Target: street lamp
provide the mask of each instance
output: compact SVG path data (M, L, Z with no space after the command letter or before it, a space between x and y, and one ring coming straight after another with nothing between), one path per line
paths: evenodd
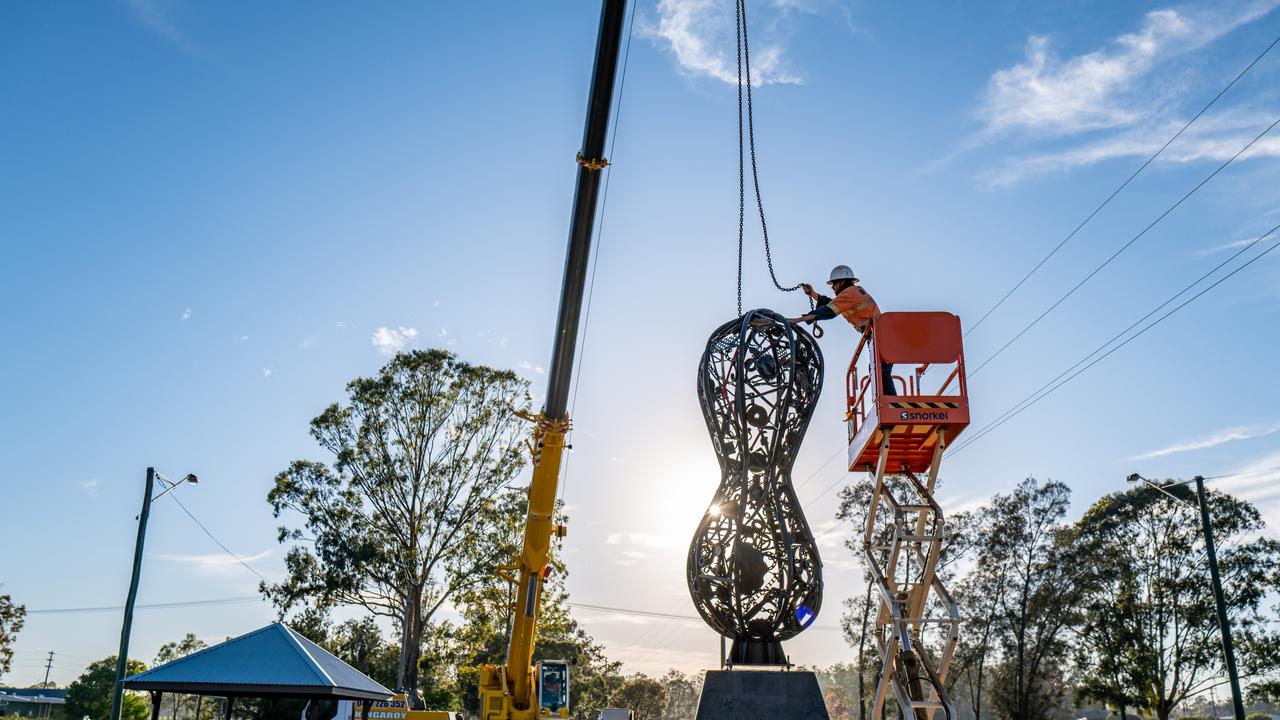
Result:
M1203 477L1198 475L1191 480L1160 485L1134 472L1126 478L1127 482L1134 483L1141 481L1182 503L1195 503L1199 508L1201 528L1203 532L1223 647L1226 667L1232 693L1235 720L1246 720L1230 627L1220 575ZM1195 493L1188 487L1188 483L1195 483Z
M124 612L115 683L113 688L110 720L120 720L123 691L123 681L127 671L128 651L134 607L140 578L140 573L147 523L152 502L184 483L198 485L198 477L193 474L186 475L182 480L175 482L155 471L154 467L147 467L145 489L142 508L138 518L138 527L132 571L132 576ZM164 489L159 495L153 496L155 479L159 479Z

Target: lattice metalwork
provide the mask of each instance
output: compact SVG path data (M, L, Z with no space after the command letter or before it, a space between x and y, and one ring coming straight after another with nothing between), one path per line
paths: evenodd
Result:
M924 479L903 468L898 476L886 474L886 459L892 434L886 433L881 446L864 534L864 555L879 594L879 610L874 626L874 638L881 662L881 670L873 700L872 717L880 717L885 701L892 696L902 717L917 720L932 720L940 709L944 720L955 719L955 708L946 690L946 677L958 643L959 608L936 573L947 534L943 514L933 496L940 461L946 447L945 431L940 431L931 465Z
M722 479L690 545L686 577L695 605L706 622L721 635L734 639L730 662L740 664L788 664L780 642L795 636L811 623L820 609L822 592L821 563L815 541L792 487L791 469L823 386L822 352L811 335L771 310L757 309L721 326L711 335L698 370L698 395L721 469Z

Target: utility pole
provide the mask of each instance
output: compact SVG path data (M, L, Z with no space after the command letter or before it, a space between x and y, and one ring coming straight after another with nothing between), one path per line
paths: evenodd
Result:
M47 688L49 683L49 676L51 669L53 658L55 653L52 650L48 652L48 656L46 664L46 671L42 685L42 689Z
M1192 495L1187 485L1195 482L1195 503L1198 507L1215 603L1217 618L1221 634L1224 656L1224 663L1232 693L1233 712L1235 720L1245 720L1246 716L1240 685L1224 592L1222 586L1212 526L1203 477L1198 475L1191 480L1160 485L1136 473L1127 477L1128 482L1142 481L1151 487L1162 492L1176 500L1187 503L1192 503Z
M1226 667L1231 687L1234 713L1236 720L1245 720L1245 711L1241 691L1229 621L1222 587L1203 477L1198 475L1194 479L1202 527L1206 548L1222 641Z
M123 683L127 670L129 642L135 602L138 589L147 522L151 505L155 474L155 467L148 467L146 472L145 491L141 512L138 517L138 526L131 580L124 612L115 683L113 689L110 716L110 720L120 720L123 689Z
M41 687L42 690L47 689L49 685L49 676L51 669L53 658L55 653L52 650L48 652L48 657L46 663L46 672ZM42 717L48 718L51 714L51 705L46 704L41 710L42 712Z

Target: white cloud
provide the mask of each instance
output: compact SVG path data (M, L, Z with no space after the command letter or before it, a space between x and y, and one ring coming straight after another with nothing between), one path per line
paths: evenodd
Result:
M1215 254L1229 250L1236 249L1257 242L1257 238L1246 238L1198 250L1196 254L1202 256Z
M1095 140L1061 150L1012 158L982 176L989 186L996 187L1008 186L1033 177L1063 172L1121 157L1146 158L1152 155L1187 122L1177 118L1153 124L1144 124ZM1245 147L1276 119L1275 111L1258 112L1236 106L1200 119L1160 155L1157 163L1165 165L1186 164L1196 162L1224 162ZM1268 134L1252 145L1236 162L1266 157L1280 157L1280 137Z
M415 328L401 327L394 329L383 326L376 329L372 336L372 343L379 352L385 355L393 355L402 350L408 345L416 341L418 332Z
M190 319L192 312L190 308L186 308L180 316L180 320L183 321Z
M264 368L259 369L265 379L269 377L273 374L273 370L270 368Z
M452 346L457 344L457 338L451 336L450 333L446 327L441 327L437 329L436 334L437 338L447 346Z
M518 363L517 367L526 370L530 370L539 375L544 375L546 371L542 366L536 366L525 360Z
M1271 536L1280 535L1280 451L1272 453L1256 458L1226 477L1210 481L1213 487L1254 503L1261 513Z
M658 17L656 27L648 23L642 25L640 33L672 52L681 70L689 75L709 77L737 85L737 61L732 49L735 36L734 5L723 0L660 0L657 7ZM795 84L803 82L802 78L788 70L783 60L783 47L777 42L761 41L758 29L751 53L752 85L783 83ZM773 3L785 10L803 10L801 3L781 1ZM749 17L752 28L767 28L769 24L756 21Z
M227 575L245 571L240 562L248 563L264 559L271 555L272 549L267 549L255 554L246 556L239 556L239 560L224 553L187 555L179 554L162 554L157 557L163 560L190 565L195 572L204 575Z
M659 534L643 533L612 533L606 537L606 543L610 545L629 545L639 547L658 548L671 546L672 542L668 536Z
M98 479L94 478L81 483L80 486L90 497L97 497L97 489L100 483Z
M207 52L191 40L179 27L173 16L175 2L171 0L128 0L128 4L135 17L142 25L179 49L194 57L205 60L210 59Z
M314 334L306 337L299 341L297 347L300 349L308 349L314 346L314 345L319 338L319 336Z
M1160 99L1153 88L1160 85L1146 80L1155 68L1166 61L1215 41L1240 26L1259 19L1280 4L1280 0L1259 0L1224 8L1222 4L1160 9L1147 13L1138 31L1117 36L1100 48L1088 53L1063 59L1053 54L1049 37L1033 34L1027 42L1025 62L996 72L989 80L980 115L989 134L1017 131L1042 135L1058 136L1105 128L1129 126L1152 115Z
M1280 431L1280 424L1266 427L1232 427L1219 430L1197 439L1185 441L1135 456L1132 460L1145 460L1185 452L1210 448L1231 442L1251 439L1267 436Z
M346 325L343 321L340 320L335 322L335 329L339 330L343 329L347 326Z
M245 342L249 340L249 338L247 335L243 335L237 338L238 343L239 342Z

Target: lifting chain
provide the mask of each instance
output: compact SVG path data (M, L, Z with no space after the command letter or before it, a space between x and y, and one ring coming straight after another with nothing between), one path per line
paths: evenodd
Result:
M791 292L801 289L802 283L791 286L783 286L777 279L773 263L764 206L760 189L754 134L748 26L746 12L746 0L735 0L735 12L737 63L739 170L738 175L739 199L737 271L737 312L742 315L743 256L745 221L745 150L749 148L754 192L761 225L767 265L770 277L775 287L782 292ZM745 67L746 127L743 120L744 67ZM821 329L814 322L814 336L822 337ZM810 298L810 310L814 310L814 301Z

